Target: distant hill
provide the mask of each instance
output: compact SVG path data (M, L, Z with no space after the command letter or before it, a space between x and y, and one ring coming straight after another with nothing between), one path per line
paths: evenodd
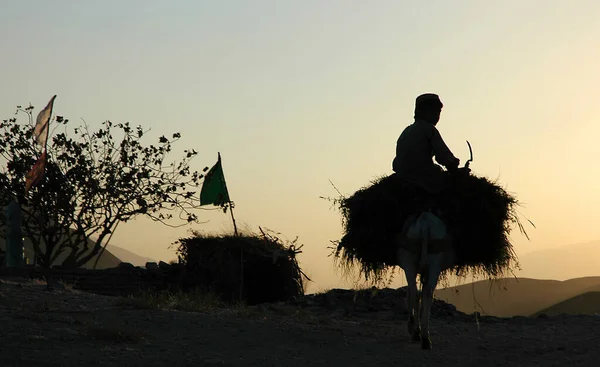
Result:
M104 252L100 258L98 262L97 269L101 269L112 268L118 266L122 261L116 256L107 248ZM34 251L31 241L26 238L24 242L24 247L26 256L32 261ZM93 267L98 255L96 255L82 267L90 269ZM62 263L66 257L66 254L61 254L53 264L54 265L58 265ZM5 242L4 238L0 238L0 248L5 252ZM94 242L90 240L89 243L90 243L89 248L93 248Z
M158 262L154 259L141 256L123 248L109 244L101 256L96 268L99 269L112 268L117 266L122 262L132 263L135 266L139 266L144 267L147 262ZM26 254L33 254L33 246L27 239L24 244ZM95 257L82 267L92 269L97 257L97 255ZM5 250L5 243L3 239L0 239L0 249ZM65 256L60 256L55 263L55 265L59 264L64 260ZM91 241L90 248L93 246L93 241Z
M600 291L600 277L584 277L564 281L548 280L542 280L527 278L506 278L493 283L488 280L480 281L463 285L436 290L435 297L457 306L458 310L470 314L476 310L483 315L490 315L502 317L506 317L519 315L528 316L563 301L598 288ZM474 307L477 301L477 309Z
M585 277L596 276L600 275L600 241L595 241L591 242L573 244L519 255L519 260L522 270L515 274L519 277L541 279L564 280Z
M562 313L569 314L589 315L600 314L600 291L595 291L593 292L587 292L568 299L538 312L535 314L546 314L550 316L555 316Z
M130 263L136 266L144 266L148 262L156 262L156 260L141 256L123 248L110 244L109 244L101 256L96 268L99 269L112 268L117 266L122 262ZM29 239L25 238L24 242L25 254L30 260L32 259L33 249L33 245ZM84 268L93 268L93 267L98 255L96 255L89 262L82 267ZM62 254L56 260L53 265L58 265L62 263L66 257L66 254ZM5 251L5 239L0 237L0 249ZM89 248L92 249L95 244L94 240L89 240Z
M108 251L110 250L111 253L123 262L130 263L135 266L139 266L144 267L147 262L157 262L156 260L147 257L141 256L123 248L110 244L109 244L106 249Z

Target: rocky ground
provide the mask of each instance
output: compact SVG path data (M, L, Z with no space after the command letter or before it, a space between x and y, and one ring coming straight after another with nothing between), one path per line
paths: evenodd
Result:
M487 317L476 318L456 311L453 306L438 301L434 306L432 325L433 351L421 351L419 344L410 344L406 330L402 289L357 292L336 290L287 303L233 308L215 308L205 312L168 311L140 309L138 304L129 300L75 291L64 285L6 279L0 283L0 366L82 366L105 365L132 366L432 366L569 366L573 365L596 366L600 357L600 316L569 316L530 318L521 317L506 319Z

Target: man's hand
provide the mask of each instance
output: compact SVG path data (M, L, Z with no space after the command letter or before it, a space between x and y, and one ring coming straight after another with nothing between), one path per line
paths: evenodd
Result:
M445 167L447 171L451 173L455 173L458 171L459 167L459 161L457 158L456 161L452 162L453 163L445 166Z
M466 175L470 174L471 170L469 167L462 167L458 168L458 170L459 173L468 174Z

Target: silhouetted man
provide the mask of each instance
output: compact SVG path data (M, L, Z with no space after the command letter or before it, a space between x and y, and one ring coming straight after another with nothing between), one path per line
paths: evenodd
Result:
M459 164L459 159L455 157L445 143L436 127L443 105L437 94L428 93L416 97L414 123L405 128L397 141L395 157L392 164L393 171L403 180L425 190L432 195L438 194L444 189L446 175L441 167L433 162L433 158L449 171L456 171Z

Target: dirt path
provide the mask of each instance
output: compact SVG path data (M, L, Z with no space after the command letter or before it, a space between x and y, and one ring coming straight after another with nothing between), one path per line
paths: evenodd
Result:
M478 328L473 317L463 315L435 317L432 322L433 351L420 351L418 344L410 344L405 331L404 317L393 312L365 312L349 317L327 311L302 310L295 306L284 305L232 311L224 310L208 313L124 309L117 299L63 289L48 291L45 285L25 283L20 285L7 282L0 284L0 366L92 366L96 365L149 366L435 366L570 366L574 365L595 366L600 358L600 317L569 316L544 319L515 318L511 319L482 318Z

